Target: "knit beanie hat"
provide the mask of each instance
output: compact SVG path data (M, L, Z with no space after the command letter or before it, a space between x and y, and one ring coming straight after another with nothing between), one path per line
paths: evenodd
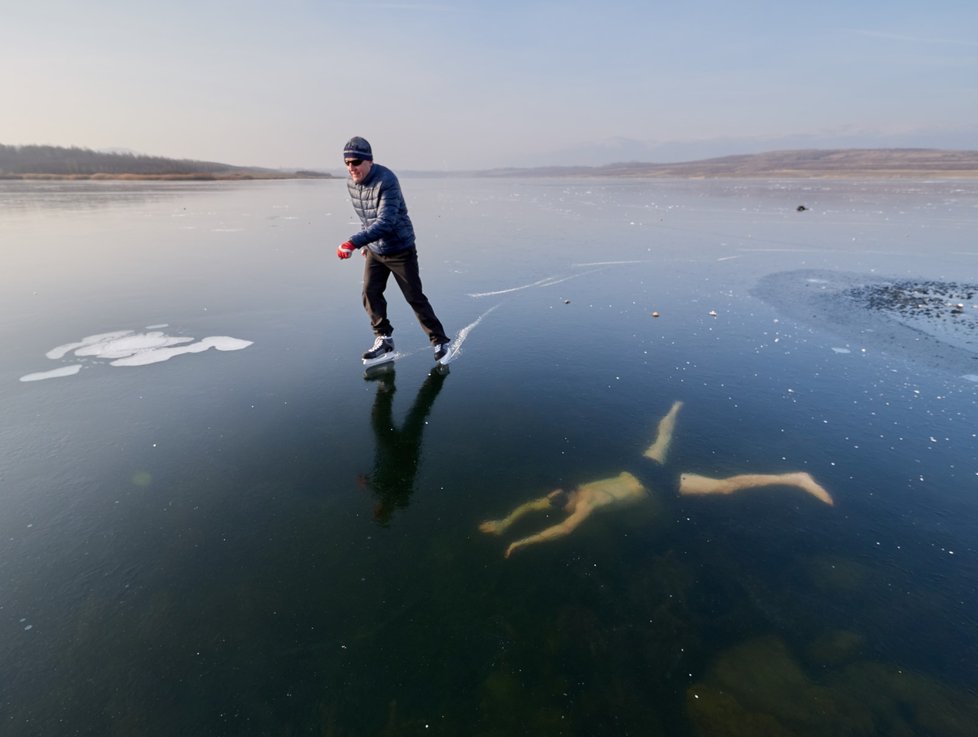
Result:
M372 149L368 141L361 137L355 136L346 143L343 154L344 160L358 159L373 161Z

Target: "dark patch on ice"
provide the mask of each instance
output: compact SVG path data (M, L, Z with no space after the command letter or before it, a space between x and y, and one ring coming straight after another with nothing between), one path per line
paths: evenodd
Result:
M978 370L978 285L970 283L892 278L857 273L816 270L797 270L767 275L760 280L751 293L769 303L788 317L825 329L845 339L855 348L873 348L933 367L965 375L974 375Z

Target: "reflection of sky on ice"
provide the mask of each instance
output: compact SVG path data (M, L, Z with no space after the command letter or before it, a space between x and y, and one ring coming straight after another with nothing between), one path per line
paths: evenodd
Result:
M414 177L404 184L419 236L426 291L454 342L450 377L426 421L414 494L389 529L379 532L359 480L376 456L375 405L395 385L393 369L377 378L359 370L370 327L359 308L360 268L336 260L331 246L355 232L342 181L163 188L160 197L111 204L98 187L58 185L82 203L16 213L11 268L0 270L0 333L6 331L0 436L2 607L14 625L0 640L10 678L0 681L7 733L99 732L98 709L116 707L139 734L324 731L302 715L329 713L327 731L377 735L398 698L393 734L414 734L430 713L444 714L443 734L519 731L541 709L520 685L524 675L534 693L569 694L561 724L535 724L537 733L603 734L596 719L607 714L608 734L655 732L658 718L691 735L735 698L751 703L742 718L772 724L791 704L795 734L824 732L836 723L796 705L814 698L840 714L909 734L970 734L914 722L918 703L947 714L940 693L920 689L921 673L974 692L976 360L960 347L978 301L961 297L966 314L867 306L889 286L925 280L933 297L950 281L977 283L972 243L978 198L974 183L959 203L948 187L853 183L469 181L463 187ZM775 493L706 500L659 494L652 509L595 519L566 541L507 562L497 541L478 537L478 521L556 487L607 476L638 463L662 412L676 398L686 403L668 472L729 473L806 470L837 498L835 509ZM396 365L395 425L406 416L432 368L430 349L393 283L389 291L399 348L415 344ZM226 334L249 337L261 350L219 360L183 358L144 372L102 368L155 363L186 353L247 346ZM401 687L415 676L418 652L443 663L444 680L419 700ZM761 662L770 667L748 694L730 684ZM17 385L14 378L28 381L82 373L90 381ZM624 702L642 724L615 724ZM860 711L851 701L873 689L881 695ZM214 703L241 715L235 724L217 716ZM504 724L492 707L527 720Z
M159 330L138 333L132 330L121 330L86 336L79 341L57 346L46 353L46 357L53 360L59 360L72 353L77 357L109 360L110 366L143 366L163 362L182 354L199 353L213 348L220 351L236 351L250 346L253 342L226 336L211 336L199 340L186 336L170 336ZM74 364L49 371L31 373L20 377L20 382L31 382L74 375L80 371L82 364Z

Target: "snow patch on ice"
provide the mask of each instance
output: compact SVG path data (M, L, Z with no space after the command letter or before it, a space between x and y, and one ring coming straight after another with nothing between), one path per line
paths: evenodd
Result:
M133 330L124 330L105 333L84 337L80 341L59 346L52 349L45 354L47 358L54 360L62 358L70 352L91 345L118 339L131 334Z
M24 382L32 382L55 378L65 377L77 374L81 368L81 364L75 364L44 372L39 372L33 373L20 377L19 381Z
M122 358L157 349L194 341L193 337L182 337L168 336L158 330L146 333L129 335L105 341L101 341L78 348L74 352L76 356L84 357L89 356L107 359L113 359Z
M212 348L219 351L236 351L249 347L253 342L228 336L211 336L198 340L193 337L169 335L159 330L148 330L140 333L130 330L114 331L87 336L78 341L57 346L45 354L50 360L60 360L72 352L77 358L108 360L110 366L123 367L143 366L163 362L180 355L204 352ZM49 371L33 373L20 377L20 382L30 382L75 375L81 370L83 364L74 364ZM162 325L150 327L167 327Z
M131 355L118 358L109 364L113 366L140 366L163 362L178 355L203 352L211 348L221 351L233 351L240 350L252 345L253 342L225 336L212 336L190 344L177 347L158 347L141 350Z

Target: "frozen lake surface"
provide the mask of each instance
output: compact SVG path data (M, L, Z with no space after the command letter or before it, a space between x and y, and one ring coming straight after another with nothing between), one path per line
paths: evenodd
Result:
M400 360L395 371L364 375L358 356L373 340L360 304L360 258L339 262L334 248L356 230L343 182L149 183L0 183L0 403L0 731L5 735L738 735L754 733L964 736L978 720L978 567L974 534L978 525L978 183L946 181L731 181L402 179L416 229L425 291L461 350L445 374L436 372L424 337L392 283L389 298ZM651 492L627 508L603 508L570 535L504 555L509 544L564 519L557 509L540 509L498 536L478 529L530 499L622 473L635 473ZM810 473L834 503L780 484L719 495L679 495L679 475L779 474ZM682 402L671 443L660 464L643 455L675 402Z

